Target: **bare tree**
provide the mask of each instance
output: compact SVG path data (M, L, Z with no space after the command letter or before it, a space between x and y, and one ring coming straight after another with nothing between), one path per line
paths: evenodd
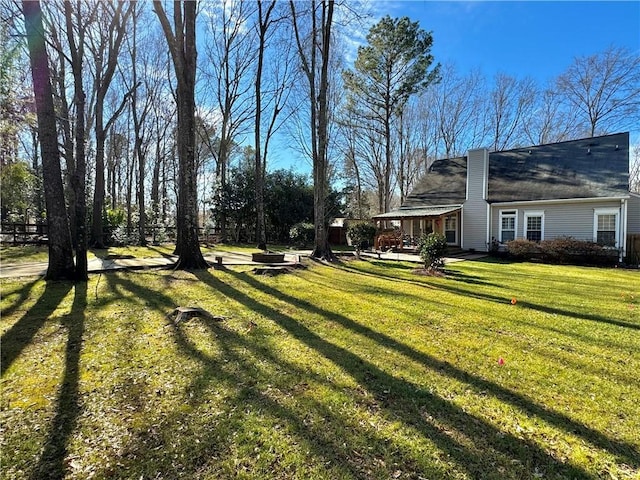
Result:
M503 150L516 146L522 139L523 119L532 113L535 100L536 87L532 79L527 78L520 80L504 74L496 74L494 86L489 95L488 109L492 141L492 146L495 151Z
M539 93L534 109L523 122L524 133L529 143L535 145L545 144L563 141L573 139L580 135L584 128L578 120L577 109L574 105L563 103L560 96L556 90L548 88Z
M77 1L75 12L72 12L71 2L65 2L64 7L66 33L70 55L70 61L73 75L75 114L74 138L75 146L75 161L70 174L74 208L73 217L76 257L75 276L77 280L85 281L88 279L87 250L88 242L86 212L86 155L85 150L86 134L85 127L86 105L86 96L83 83L83 69L86 26L89 20L81 17L81 2Z
M485 107L484 103L485 83L484 77L477 71L472 71L465 75L460 75L455 66L450 64L442 68L441 81L430 89L429 96L432 103L432 110L436 120L440 142L444 147L444 156L449 158L463 154L470 148L478 147L479 142L483 142L486 126L483 111Z
M640 145L635 145L633 149L633 157L630 161L629 184L629 191L640 194Z
M424 148L420 131L420 124L426 121L420 114L420 112L413 104L408 104L398 119L399 131L399 152L397 164L397 179L400 195L400 204L402 204L411 191L413 187L418 180L427 170L428 158L428 150Z
M131 99L131 110L133 123L134 145L134 156L137 162L138 169L137 176L137 199L139 219L138 224L138 240L141 245L146 245L146 229L147 221L145 203L146 158L149 148L151 129L147 121L159 88L160 76L154 71L155 65L152 61L155 52L152 43L155 37L148 34L141 39L139 33L140 29L138 25L143 16L144 12L141 8L134 7L134 11L132 16L133 28L129 49L132 65L130 82L127 88L132 92ZM147 32L152 31L148 24L141 30ZM139 79L139 69L142 74L142 79Z
M308 82L308 95L310 110L310 123L314 189L314 212L315 246L311 257L333 261L334 257L328 242L328 229L326 215L326 205L329 188L328 181L328 99L331 32L333 22L334 0L311 0L306 16L309 23L308 37L304 38L301 30L302 14L298 10L294 1L289 0L296 43L301 63L302 70Z
M257 3L258 9L257 24L259 44L258 45L258 56L255 87L255 101L256 105L255 122L255 168L256 212L257 216L256 223L256 233L258 248L266 251L266 233L264 203L264 189L266 165L263 161L262 150L261 132L262 112L262 86L263 66L268 30L271 23L271 16L276 5L276 0L271 0L264 12L262 6L262 1L258 0Z
M282 114L284 107L288 100L295 78L294 52L292 48L287 24L283 22L288 16L286 11L278 10L276 0L271 0L264 11L262 1L258 1L257 21L256 25L258 37L258 58L255 85L255 133L256 211L257 215L256 232L258 248L266 249L266 227L264 205L264 187L269 146L273 136L282 127L282 118L288 117ZM270 50L272 61L265 65L264 58Z
M254 14L255 3L248 0L241 0L236 2L224 2L213 6L215 15L211 15L211 21L209 25L210 41L205 49L208 59L207 67L212 71L205 70L205 75L211 80L206 84L213 87L213 94L217 104L215 115L219 117L218 139L215 145L215 157L217 161L217 176L220 189L224 189L227 179L227 171L234 143L247 125L254 112L255 106L251 95L254 63L256 56L251 28L247 28L248 19ZM226 237L226 219L224 213L220 215L221 237Z
M136 2L127 4L120 3L114 4L106 2L100 4L103 9L97 31L93 32L89 39L95 67L93 87L96 95L95 108L95 136L96 146L94 195L92 213L91 244L97 247L104 247L104 239L102 217L104 208L105 186L104 172L105 144L107 133L112 125L126 106L129 93L125 95L119 107L105 120L105 100L118 65L118 57L123 40L126 33L126 25Z
M195 103L196 53L196 1L174 2L173 16L174 24L172 28L160 1L154 1L154 9L160 21L172 58L177 84L176 90L178 118L178 151L179 163L178 180L177 235L176 252L179 256L176 266L177 269L201 269L209 267L201 253L198 234L196 169L195 160Z
M362 199L363 188L375 192L376 202L376 214L384 210L387 187L387 167L385 153L385 142L376 121L369 118L354 110L355 106L352 102L348 102L341 119L341 123L343 127L343 140L347 147L346 153L345 166L355 174L358 187L358 198ZM395 184L390 187L395 188Z
M591 136L637 125L640 118L640 54L621 47L611 47L601 53L589 56L576 58L567 71L557 79L557 89L569 104L575 106L581 114L581 119L587 123L589 128L588 134Z
M75 279L75 272L69 224L66 210L57 138L57 129L52 87L50 77L48 53L46 49L41 7L39 1L30 1L24 0L22 4L30 59L38 122L38 134L42 155L45 198L48 224L49 246L49 256L46 280Z

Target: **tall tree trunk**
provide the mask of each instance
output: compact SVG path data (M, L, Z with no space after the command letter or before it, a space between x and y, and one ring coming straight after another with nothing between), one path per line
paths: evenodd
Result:
M275 6L275 0L270 3L266 13L263 17L262 2L258 0L259 43L258 62L256 74L255 91L256 112L255 119L255 179L256 217L256 234L257 246L259 249L266 250L266 235L264 193L265 176L266 166L266 151L264 158L261 148L262 143L261 138L261 123L262 119L261 93L263 63L267 29L270 21L270 16Z
M158 226L160 217L160 178L162 158L161 151L161 141L160 130L157 125L158 119L156 119L156 130L157 134L156 147L155 162L153 170L151 189L151 206L153 214L152 223L153 221L154 242L155 238L156 227Z
M133 37L131 54L133 67L132 74L132 82L134 86L134 90L132 96L132 111L135 141L134 146L134 155L138 163L138 175L137 198L139 218L138 221L138 243L142 246L146 246L146 223L145 200L145 160L143 150L142 125L145 119L147 110L146 105L140 117L138 114L138 98L137 91L138 81L137 70L138 66L137 57L137 24L138 14L134 10L133 19Z
M88 281L87 245L86 200L86 168L85 145L85 114L86 96L83 88L82 77L84 49L84 28L80 25L78 42L76 45L74 36L70 2L65 2L65 15L67 34L70 48L72 69L74 80L74 101L76 110L75 127L75 161L70 180L73 199L73 233L76 252L75 279L79 281ZM80 11L80 2L78 2L78 15Z
M196 2L188 1L182 2L174 1L174 17L175 35L172 30L160 1L154 1L154 8L159 18L172 56L177 82L178 134L178 156L179 160L178 183L178 216L177 220L178 240L175 250L179 256L176 266L177 269L198 269L209 268L200 251L198 232L197 205L197 187L195 153L195 85L196 63Z
M103 217L105 193L104 157L105 141L106 134L103 123L103 109L101 104L96 106L95 130L96 146L96 153L95 164L96 162L94 193L92 209L92 217L91 244L97 248L105 248L103 225Z
M40 2L23 0L23 7L35 98L39 136L42 155L44 187L48 225L49 247L49 256L46 280L70 280L74 278L74 264L69 225L66 211L58 145L56 121L50 77L48 55L46 49Z
M385 114L384 124L385 134L384 132L385 140L385 160L384 183L384 203L383 207L384 209L382 213L388 212L390 208L391 194L391 180L392 160L391 137L391 106L387 103Z
M37 178L36 183L34 203L35 204L36 212L35 221L38 235L43 233L43 222L44 204L43 191L42 170L38 148L38 138L36 129L31 128L31 136L33 148L32 157L32 168L35 173Z
M318 98L317 139L318 143L317 162L314 158L314 214L316 243L312 257L332 260L334 256L328 242L328 219L326 213L326 205L328 194L328 91L329 84L328 69L330 58L331 29L334 5L333 0L323 2L321 31L322 61Z
M131 92L126 93L120 105L105 123L104 114L104 102L117 66L118 56L126 30L126 24L134 4L117 3L113 8L113 15L108 27L108 31L103 33L103 37L109 41L100 45L96 54L96 76L94 84L96 90L95 113L96 165L91 236L91 244L96 247L101 248L105 246L102 216L104 210L105 190L105 174L104 165L106 136L113 123L124 109ZM107 56L105 65L103 58L105 51ZM122 12L123 6L127 9Z
M293 0L289 2L292 14L294 30L303 70L309 83L310 119L313 168L314 190L314 211L315 245L312 256L319 259L331 260L335 258L328 243L326 204L328 192L327 164L328 142L328 68L330 60L331 27L332 23L334 4L333 0L322 0L319 7L315 0L311 1L312 45L308 56L304 51L304 43L300 35L295 4ZM319 28L316 8L322 8ZM320 65L320 78L318 78L318 65ZM320 55L320 64L317 63Z

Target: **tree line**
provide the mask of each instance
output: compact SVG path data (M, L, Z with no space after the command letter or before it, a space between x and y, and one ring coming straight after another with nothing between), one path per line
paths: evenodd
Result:
M336 211L336 186L347 193L340 212L361 219L400 204L433 159L461 155L474 146L489 146L496 150L631 129L639 121L640 59L637 53L616 47L570 62L565 72L545 85L500 73L490 80L478 71L461 72L452 64L439 64L430 53L438 32L428 32L409 19L385 17L372 25L363 3L323 1L152 2L3 2L0 32L2 125L0 132L3 221L12 214L48 222L52 263L60 256L58 275L50 264L50 276L86 278L86 247L105 247L109 211L121 211L132 240L144 245L148 226L176 225L179 268L199 268L206 265L199 251L197 229L208 224L224 238L238 238L238 231L264 249L268 241L283 240L269 214L273 199L269 165L293 153L309 162L314 203L309 219L315 226L314 256L331 259L326 227ZM241 220L227 199L245 194L254 221ZM364 28L369 34L350 65L347 39ZM236 181L251 171L250 191L239 187Z

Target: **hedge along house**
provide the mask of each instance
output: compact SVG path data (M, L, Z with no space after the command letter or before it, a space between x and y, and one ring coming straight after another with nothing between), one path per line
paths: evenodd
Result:
M626 255L627 235L640 233L640 195L629 192L629 133L610 135L489 153L487 149L470 150L465 157L436 160L398 210L374 216L377 222L393 220L400 221L403 235L416 239L422 234L434 231L445 234L448 244L467 250L488 251L493 244L503 244L511 240L524 238L537 241L564 236L601 243L619 249L622 256Z

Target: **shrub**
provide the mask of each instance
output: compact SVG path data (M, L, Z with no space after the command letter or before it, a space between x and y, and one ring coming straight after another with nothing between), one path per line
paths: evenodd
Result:
M429 233L431 234L421 236L418 246L420 255L424 263L426 269L433 270L438 270L442 269L444 265L443 258L447 250L447 244L446 237L440 233Z
M506 243L510 257L520 260L533 260L537 259L547 263L589 265L615 265L618 261L618 250L605 247L594 242L580 240L570 237L559 237L552 240L545 240L538 243L523 239L516 240Z
M368 222L357 222L355 223L349 223L347 230L347 234L351 240L352 244L355 248L357 253L362 249L366 248L373 244L376 231L376 227L372 224Z
M123 246L126 242L126 230L124 227L126 220L126 212L120 208L114 209L106 209L103 213L103 220L102 218L104 237L104 241L107 246Z
M541 253L540 243L539 243L525 239L517 239L512 241L507 242L506 246L510 257L520 260L528 260L538 258Z
M290 238L292 243L297 246L301 247L305 247L313 242L315 237L315 228L313 224L304 222L300 222L292 226L290 230Z

